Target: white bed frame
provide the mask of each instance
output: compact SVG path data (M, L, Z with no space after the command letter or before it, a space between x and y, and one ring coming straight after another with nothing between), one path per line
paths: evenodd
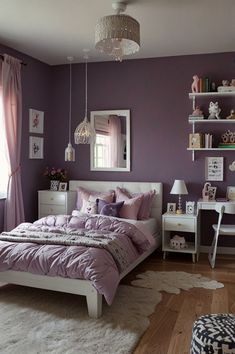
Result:
M102 295L97 292L90 281L86 280L47 276L18 271L7 271L3 272L0 272L0 282L20 285L69 293L86 296L89 317L97 318L102 315ZM156 194L151 211L151 217L156 218L158 226L159 233L156 238L157 242L153 247L143 254L128 267L125 271L120 274L120 280L153 252L157 248L158 248L161 242L161 227L162 205L162 183L134 182L124 182L102 181L70 181L69 186L70 190L74 191L79 187L84 187L92 190L105 191L116 188L118 186L126 189L131 192L145 192L154 189L156 190Z

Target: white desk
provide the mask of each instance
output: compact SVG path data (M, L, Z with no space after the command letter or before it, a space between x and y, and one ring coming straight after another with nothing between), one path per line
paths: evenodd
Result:
M235 203L235 201L223 201L219 200L217 201L218 200L207 201L203 201L203 199L199 199L197 203L197 212L199 212L201 210L215 210L215 207L216 203L224 203L222 204L229 203Z

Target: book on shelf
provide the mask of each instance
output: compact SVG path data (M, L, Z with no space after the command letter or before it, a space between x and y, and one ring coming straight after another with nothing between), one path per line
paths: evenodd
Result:
M206 78L200 78L199 81L199 91L200 93L205 92L210 92L210 81L208 77L204 77Z
M224 149L229 148L234 148L235 150L235 143L219 143L218 147L221 148L226 148Z
M204 116L201 116L189 115L188 119L189 121L202 120L204 119Z

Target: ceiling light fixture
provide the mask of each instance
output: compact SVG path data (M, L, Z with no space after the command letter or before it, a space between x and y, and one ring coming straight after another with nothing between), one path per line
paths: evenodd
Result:
M120 14L126 10L126 2L115 2L111 5L116 12L116 14L107 16L100 18L96 26L95 35L95 43L96 49L104 53L113 57L118 61L122 61L123 56L133 54L139 51L140 45L140 26L138 21L128 15Z
M67 59L70 63L69 65L70 69L69 72L70 72L69 91L69 142L67 147L65 150L65 161L75 161L75 150L72 146L71 141L71 108L72 104L71 100L72 88L72 65L73 57L67 57Z
M87 53L84 57L86 61L85 64L85 117L83 121L78 125L74 133L74 136L75 144L90 144L94 139L95 141L96 134L95 130L92 126L88 120L87 115L88 106L87 91L87 64L88 57ZM84 50L85 53L89 50Z

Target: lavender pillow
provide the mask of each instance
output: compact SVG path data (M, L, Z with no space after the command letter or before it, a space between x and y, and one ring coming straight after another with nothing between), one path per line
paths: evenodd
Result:
M142 202L139 209L138 214L137 216L138 220L144 220L149 218L150 216L151 209L156 191L154 190L150 190L149 192L141 193L129 193L127 190L117 187L115 193L116 191L116 201L120 201L122 200L126 201L129 199L134 198L140 196L142 196Z
M95 202L97 198L104 200L109 203L113 202L114 195L114 191L112 190L111 190L107 192L100 192L89 190L85 188L81 187L80 187L78 188L77 189L77 199L76 206L78 210L81 210L83 203L84 200L88 201Z
M102 215L117 217L121 216L119 214L122 207L124 203L124 201L116 203L107 203L105 200L99 199L98 206L98 213Z

